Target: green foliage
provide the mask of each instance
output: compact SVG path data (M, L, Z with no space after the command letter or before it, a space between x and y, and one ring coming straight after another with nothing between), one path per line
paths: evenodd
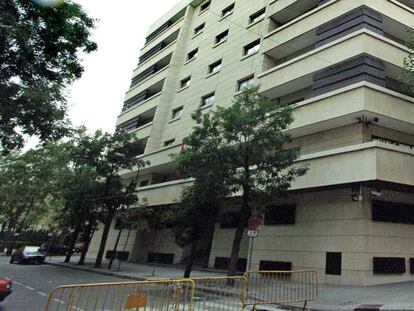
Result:
M233 245L230 274L234 274L241 240L248 218L253 210L273 200L277 196L285 195L293 182L297 177L306 173L308 167L293 165L299 154L299 149L289 148L290 138L286 130L293 121L293 107L278 103L259 94L258 87L246 90L236 97L232 105L227 108L219 107L209 114L202 115L200 111L193 116L196 125L192 133L184 141L185 149L177 158L179 162L179 172L186 177L194 177L195 185L183 194L183 204L194 208L194 215L188 218L193 224L192 228L197 228L205 217L206 222L214 221L206 216L210 210L212 216L217 217L217 207L226 195L242 196L242 203L239 207L239 224Z
M404 69L402 79L402 81L407 88L410 93L414 94L414 29L410 28L408 31L410 36L410 40L407 42L407 46L410 50L409 54L408 55L404 60Z
M57 138L67 133L65 91L66 87L81 76L83 68L80 62L80 52L89 53L97 49L96 44L90 40L90 31L94 26L95 21L87 16L81 6L70 1L65 1L63 5L58 7L51 7L39 6L28 0L1 0L0 5L0 144L4 151L23 146L23 135L36 136L43 140L50 138Z

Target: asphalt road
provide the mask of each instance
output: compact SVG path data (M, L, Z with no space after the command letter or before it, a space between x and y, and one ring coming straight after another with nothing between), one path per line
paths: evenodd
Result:
M61 285L82 284L100 282L111 282L126 281L122 279L93 273L74 270L48 265L25 265L9 264L9 257L0 256L0 277L5 277L13 280L13 291L11 295L6 298L4 302L0 303L0 311L44 311L47 300L47 294L56 287Z

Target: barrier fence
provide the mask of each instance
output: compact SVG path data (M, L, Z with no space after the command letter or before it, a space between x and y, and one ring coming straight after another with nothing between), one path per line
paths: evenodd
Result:
M56 288L49 296L46 308L47 311L110 311L118 310L122 311L126 310L165 311L192 311L194 292L195 287L193 280L161 280L159 281L129 282L63 286Z
M256 310L256 306L303 303L303 311L308 307L307 303L318 299L318 276L316 271L302 271L267 271L247 272L244 276L230 277L213 277L171 280L164 280L137 282L109 283L83 285L63 286L56 288L49 296L46 311L112 311L116 310L123 311L131 310L138 311L205 311L214 310L219 311Z

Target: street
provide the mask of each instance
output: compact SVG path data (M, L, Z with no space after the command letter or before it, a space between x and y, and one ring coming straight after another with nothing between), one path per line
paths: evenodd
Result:
M127 281L124 279L100 275L98 274L68 269L47 265L25 265L9 264L9 257L0 256L0 277L10 278L13 282L13 291L11 295L6 298L4 302L0 303L0 311L43 311L46 305L48 293L56 287L61 285L93 283L100 282L112 282Z

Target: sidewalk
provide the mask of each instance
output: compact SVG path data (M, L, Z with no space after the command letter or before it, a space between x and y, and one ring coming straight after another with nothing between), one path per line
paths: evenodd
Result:
M316 302L312 302L310 306L312 310L322 310L326 311L336 310L340 311L351 310L371 310L414 311L414 282L365 287L358 287L327 285L320 285L320 299ZM183 267L175 266L157 265L153 276L154 265L148 264L122 263L120 271L117 270L118 263L114 261L113 270L106 269L108 262L104 262L101 269L97 269L93 268L93 260L88 258L85 266L78 266L77 263L78 258L75 256L70 264L63 263L64 257L53 257L50 262L48 257L47 263L53 265L119 277L132 280L141 280L165 278L182 278L184 269ZM197 269L192 272L193 277L206 276L204 277L225 276L225 272L209 270Z

